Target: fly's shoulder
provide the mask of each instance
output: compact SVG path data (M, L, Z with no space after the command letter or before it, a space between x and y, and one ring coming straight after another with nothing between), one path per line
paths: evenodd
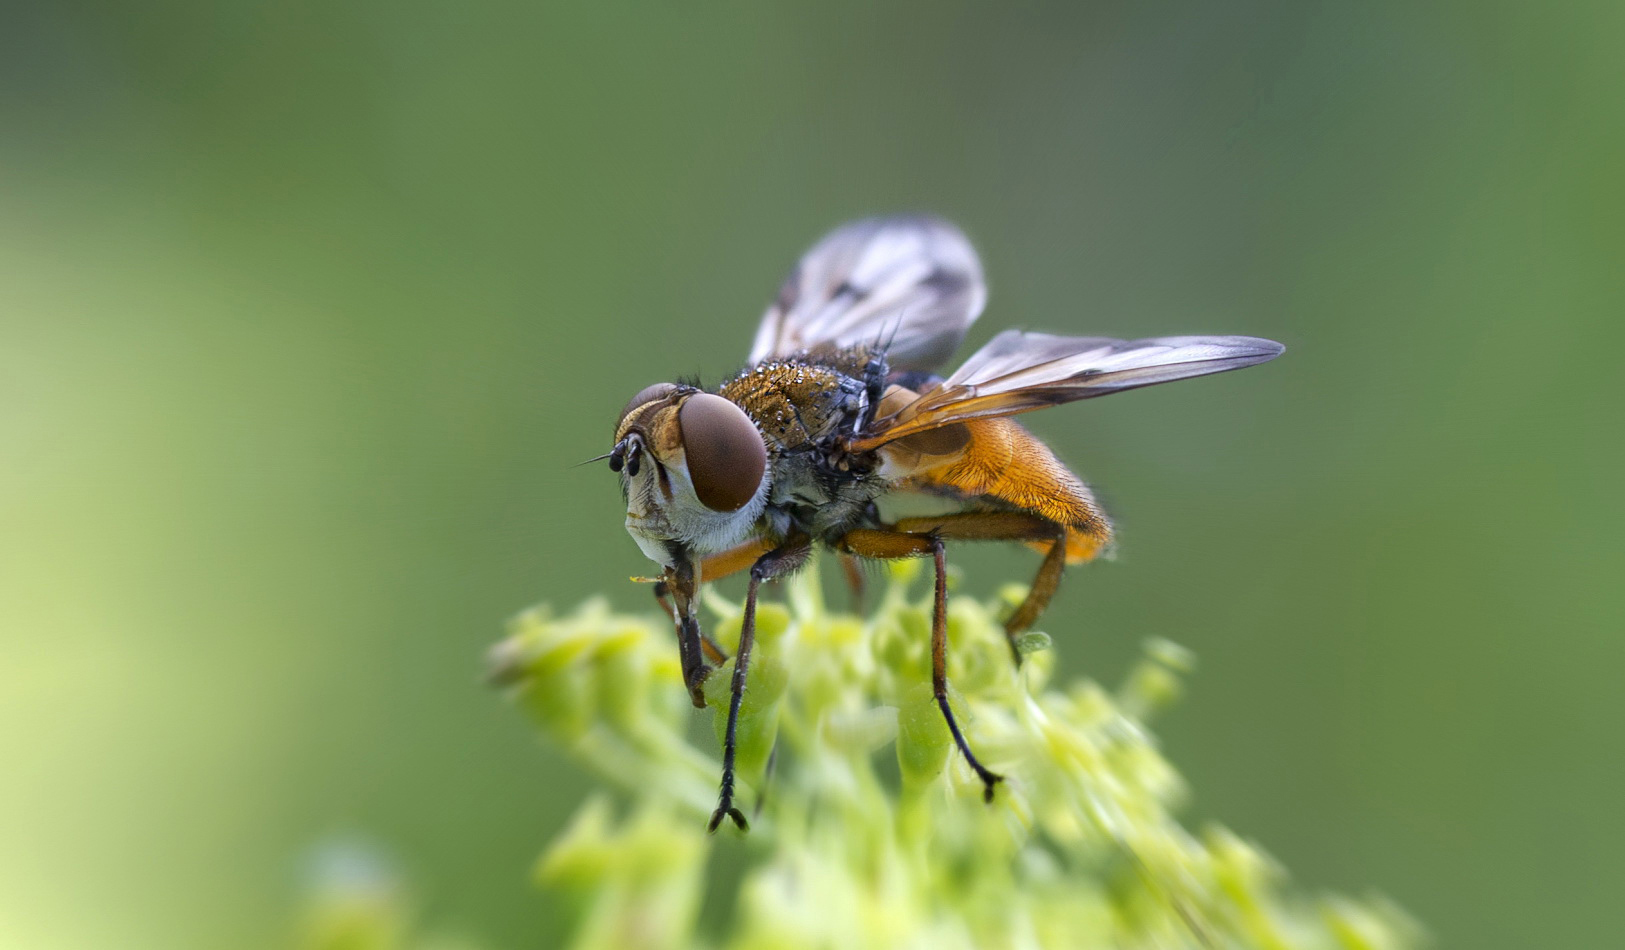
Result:
M758 425L771 448L780 453L803 450L819 445L838 433L848 431L867 405L864 382L821 360L790 358L764 362L748 368L719 388L718 394L742 407Z

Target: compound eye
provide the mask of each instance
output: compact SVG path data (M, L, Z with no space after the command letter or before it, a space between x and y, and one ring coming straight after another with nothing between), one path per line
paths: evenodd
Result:
M734 512L745 506L755 496L763 481L767 458L766 446L755 424L739 406L720 396L698 392L685 400L677 413L688 471L699 499L708 509L720 512Z
M665 399L678 390L678 386L671 383L657 383L646 387L629 400L618 417L618 421L623 420L635 410L649 403Z

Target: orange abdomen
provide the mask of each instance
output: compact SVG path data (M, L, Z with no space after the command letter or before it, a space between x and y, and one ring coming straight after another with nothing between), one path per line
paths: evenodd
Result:
M1074 563L1092 559L1111 540L1112 526L1085 484L1058 459L1048 447L1019 424L1008 418L987 418L958 423L943 430L962 429L963 434L934 429L897 441L895 453L915 456L907 460L894 458L911 472L898 486L904 489L939 493L945 489L967 499L985 498L1052 520L1066 528L1067 561ZM946 454L935 454L933 449L950 449Z

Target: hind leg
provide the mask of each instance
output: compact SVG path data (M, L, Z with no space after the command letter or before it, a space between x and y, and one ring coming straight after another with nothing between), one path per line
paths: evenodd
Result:
M1004 628L1014 661L1019 666L1023 660L1015 642L1019 635L1033 625L1056 594L1066 562L1066 526L1038 515L1021 512L963 512L939 516L900 519L894 527L903 533L967 540L1014 540L1045 545L1045 556L1024 600L1004 622Z

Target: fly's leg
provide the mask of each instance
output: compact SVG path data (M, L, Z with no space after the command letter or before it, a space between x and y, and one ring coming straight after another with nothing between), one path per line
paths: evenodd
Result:
M1023 660L1016 643L1019 635L1033 625L1055 595L1066 563L1066 526L1037 515L1019 512L964 512L933 517L906 518L897 521L896 529L906 533L967 540L1013 540L1045 545L1045 557L1025 599L1003 623L1013 658L1018 668Z
M837 545L843 551L865 557L890 559L931 555L935 568L935 582L931 642L932 678L933 695L957 747L983 784L985 802L993 801L995 785L1004 777L986 768L971 750L958 724L949 702L946 671L947 637L947 607L945 551L941 537L936 535L877 529L855 529L841 538Z
M687 582L693 598L696 594L699 583L717 580L734 574L749 567L762 555L774 547L769 541L756 539L735 548L705 557L700 562L697 579L690 578ZM679 569L675 567L666 571L653 585L655 597L663 610L672 617L682 650L684 634L684 614L681 607L667 599L674 596L679 582ZM728 660L728 654L711 638L700 631L700 649L704 658L714 666L719 666ZM685 681L693 692L694 685L689 679L689 667L686 662L684 666ZM687 563L686 557L679 556L675 559L680 563ZM703 707L703 700L695 703ZM697 620L693 627L698 631Z
M1052 543L1043 560L1026 597L1013 613L1005 620L1004 625L1011 648L1015 651L1017 637L1032 627L1053 598L1058 588L1066 562L1066 547L1063 539ZM1017 651L1014 655L1019 666L1021 656Z
M751 568L744 607L739 644L735 653L723 754L723 768L718 806L708 822L708 831L714 832L725 818L731 818L741 830L748 830L748 822L742 811L733 804L737 742L737 727L755 634L755 617L758 589L761 582L793 570L802 565L811 549L804 538L786 544L761 556Z
M673 619L675 629L681 634L682 621L670 599L670 581L662 577L654 583L653 588L655 597L662 610ZM706 659L714 666L719 666L727 661L728 655L710 636L701 632L701 648Z
M934 697L946 721L956 745L984 785L984 802L992 803L994 795L994 786L1004 778L984 767L972 752L957 723L948 700L946 671L947 627L946 568L944 547L940 538L932 536L931 540L935 571L935 598L933 614L931 649L932 655L932 683Z
M695 611L698 582L693 562L685 555L677 557L673 566L667 573L669 588L674 600L673 613L676 628L682 674L692 702L696 708L704 708L706 704L702 686L711 669L704 661L701 630Z

